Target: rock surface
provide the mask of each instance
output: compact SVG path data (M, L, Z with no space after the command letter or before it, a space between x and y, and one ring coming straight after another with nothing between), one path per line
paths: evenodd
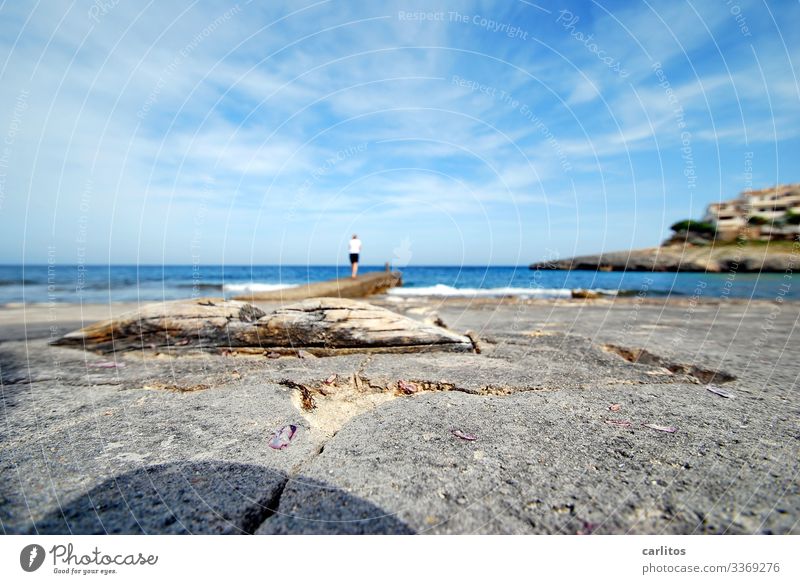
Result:
M48 344L51 325L46 307L25 309L27 337L7 336L13 310L0 320L0 412L0 526L4 533L348 533L798 533L800 500L797 420L800 416L796 328L800 303L728 300L724 303L625 299L538 301L457 300L392 302L394 309L422 319L429 308L452 330L474 330L481 341L482 353L343 354L317 359L203 352L176 353L169 348L102 356ZM289 423L299 428L287 449L273 450L268 444L275 431ZM717 372L729 399L707 390L704 381ZM642 424L677 427L675 434L656 431ZM102 310L83 307L93 318ZM458 438L456 430L477 440Z
M633 271L660 272L725 272L729 271L742 272L782 272L797 265L800 254L800 246L793 249L785 245L775 245L771 247L765 245L753 246L722 245L718 246L688 246L674 245L585 256L535 263L528 266L534 270L552 269L567 270Z
M234 299L249 302L276 301L290 301L321 297L356 298L361 298L381 293L393 287L402 285L402 278L400 272L368 272L354 279L347 277L324 282L311 282L303 285L266 292L253 292L234 297Z
M53 345L76 346L102 352L168 348L184 352L194 349L254 350L260 353L302 350L313 355L327 355L352 351L415 352L431 350L463 352L473 350L472 340L432 324L422 323L386 309L355 300L339 298L316 298L280 307L269 314L251 304L214 298L205 298L144 305L135 311L82 328L53 341Z

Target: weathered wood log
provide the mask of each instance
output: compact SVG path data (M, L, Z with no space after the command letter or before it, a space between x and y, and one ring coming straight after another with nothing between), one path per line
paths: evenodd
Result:
M106 352L168 347L181 350L190 349L262 349L266 352L303 349L317 355L370 351L374 352L473 351L473 345L469 338L434 325L424 323L361 301L338 298L315 298L282 307L269 314L247 303L210 298L150 304L112 320L97 323L66 335L52 343L56 345L80 346L90 350Z
M134 311L125 313L114 319L101 321L67 334L51 343L55 345L80 345L88 349L105 352L167 346L222 346L229 341L229 332L238 328L237 323L251 323L266 314L261 310L246 303L226 301L221 298L200 298L143 305Z
M233 299L249 302L264 301L293 301L311 298L328 297L351 298L361 298L385 292L389 288L402 285L402 278L400 272L370 272L354 278L343 278L322 282L309 283L294 287L265 292L253 292L237 296Z

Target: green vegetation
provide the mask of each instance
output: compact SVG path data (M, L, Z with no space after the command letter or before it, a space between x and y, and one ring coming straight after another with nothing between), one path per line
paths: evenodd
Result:
M715 226L710 223L688 219L675 223L669 228L676 233L684 231L700 235L704 235L713 236L716 232Z
M762 226L767 224L771 222L768 218L761 216L755 215L748 218L748 224L752 226Z
M794 212L790 210L786 212L783 218L785 224L790 225L800 225L800 214Z

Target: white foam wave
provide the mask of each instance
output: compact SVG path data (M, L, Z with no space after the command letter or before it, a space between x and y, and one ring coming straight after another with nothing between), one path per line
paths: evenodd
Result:
M276 284L264 283L250 282L248 283L226 284L222 287L224 292L238 293L257 292L267 292L284 289L296 287L296 284Z

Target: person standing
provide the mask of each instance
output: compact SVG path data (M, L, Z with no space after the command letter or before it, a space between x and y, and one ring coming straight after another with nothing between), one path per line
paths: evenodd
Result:
M359 257L362 245L361 241L355 233L353 235L349 243L349 254L351 265L351 278L355 279L357 277Z

